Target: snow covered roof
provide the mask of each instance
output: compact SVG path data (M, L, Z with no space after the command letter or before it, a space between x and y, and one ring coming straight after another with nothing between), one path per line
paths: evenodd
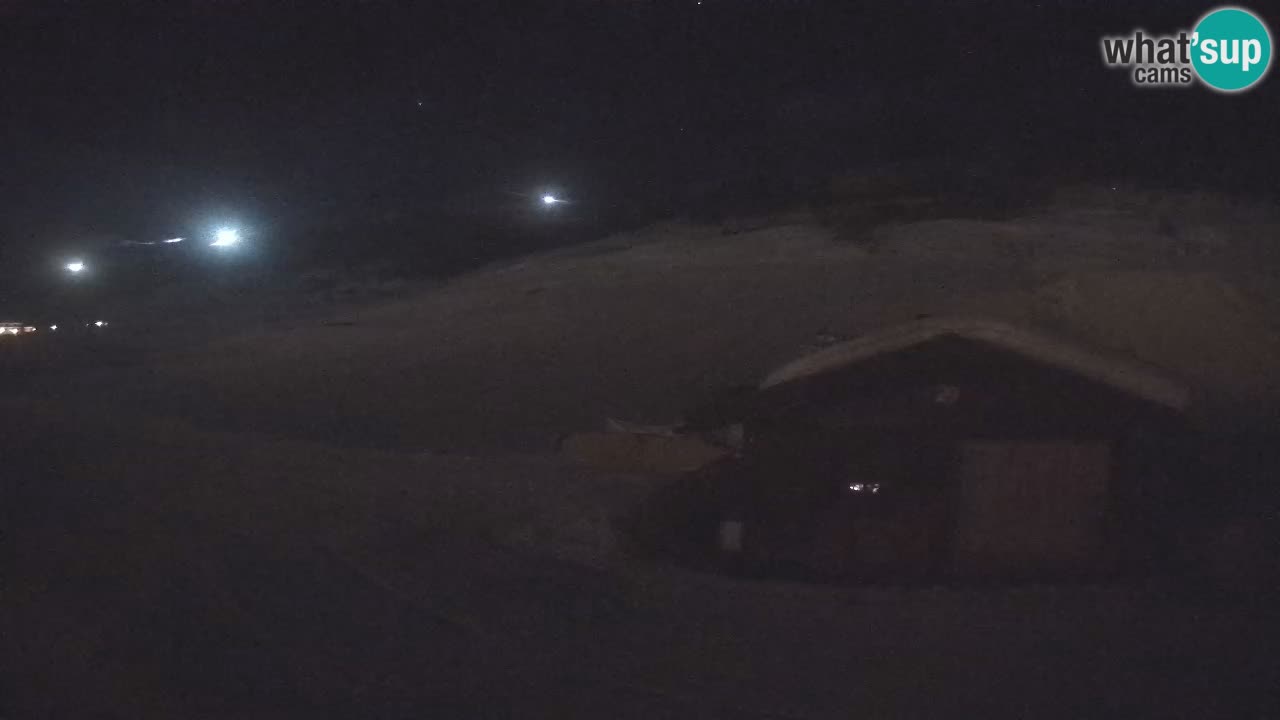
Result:
M890 328L831 346L783 365L765 378L760 387L764 389L836 370L878 356L899 351L937 339L953 337L971 340L1015 353L1045 365L1072 372L1140 398L1179 410L1185 409L1190 399L1189 389L1183 384L1167 377L1156 369L1132 360L1098 352L1040 332L985 318L957 317L942 317L926 319Z

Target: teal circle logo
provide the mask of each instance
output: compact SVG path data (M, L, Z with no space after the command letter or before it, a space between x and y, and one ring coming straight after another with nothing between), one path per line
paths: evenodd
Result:
M1224 92L1237 92L1250 88L1263 78L1270 65L1272 46L1269 30L1260 18L1247 10L1231 7L1215 9L1205 15L1194 29L1192 56L1192 63L1201 80L1211 88Z

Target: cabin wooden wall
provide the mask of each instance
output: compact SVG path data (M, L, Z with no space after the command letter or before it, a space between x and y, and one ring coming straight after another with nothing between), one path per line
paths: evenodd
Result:
M953 572L961 576L1061 574L1085 574L1101 569L1111 463L1109 444L1098 442L982 442L964 442L960 447L954 526L951 550Z

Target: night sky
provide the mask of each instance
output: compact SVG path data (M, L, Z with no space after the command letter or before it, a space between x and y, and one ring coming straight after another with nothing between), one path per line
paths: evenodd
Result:
M378 241L348 228L424 223L441 214L500 215L542 188L554 187L575 198L575 211L601 221L676 213L703 192L769 184L785 189L812 185L835 173L898 161L983 166L998 172L1052 177L1107 176L1268 192L1279 152L1276 78L1241 96L1219 96L1200 88L1143 92L1099 61L1098 37L1142 27L1161 33L1187 27L1210 6L1183 2L828 2L789 0L466 2L241 2L233 0L107 3L0 0L0 191L0 251L12 278L44 267L67 248L199 233L228 216L292 243L327 234L351 245Z

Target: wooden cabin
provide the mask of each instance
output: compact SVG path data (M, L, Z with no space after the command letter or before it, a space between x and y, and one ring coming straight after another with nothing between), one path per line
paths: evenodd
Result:
M704 502L713 504L719 527L700 535L720 550L726 560L769 572L798 572L829 577L1038 577L1091 576L1121 570L1154 552L1154 518L1166 498L1178 493L1178 449L1184 445L1183 415L1189 403L1188 388L1152 368L1032 330L983 319L945 318L924 320L835 345L781 367L763 382L746 418L743 457L699 475Z

